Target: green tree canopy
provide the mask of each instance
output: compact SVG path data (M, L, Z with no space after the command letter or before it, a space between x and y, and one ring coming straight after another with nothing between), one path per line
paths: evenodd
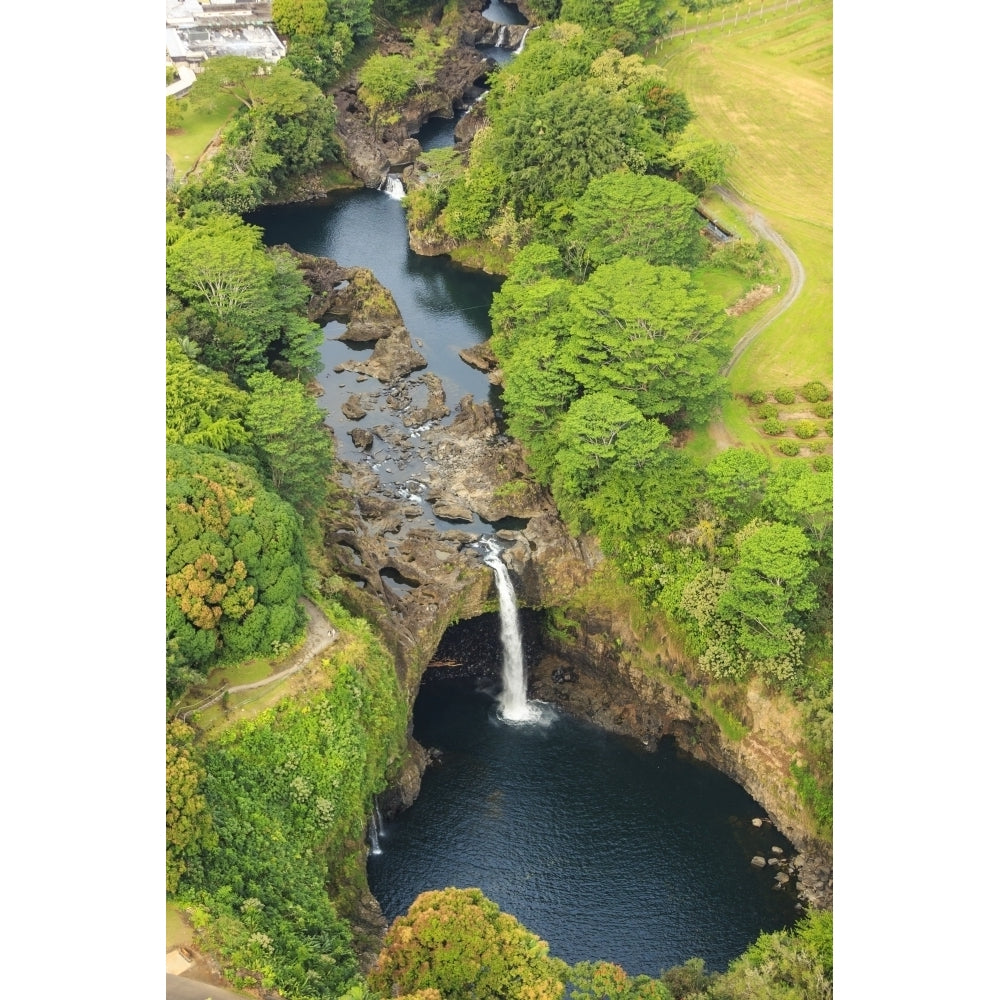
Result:
M360 82L359 96L368 108L373 128L381 121L385 119L389 110L401 104L416 85L417 71L412 62L400 54L383 55L376 53L367 60L357 76Z
M630 976L618 965L604 961L578 963L571 968L569 987L571 1000L674 1000L674 995L665 984L646 975Z
M301 520L289 505L264 488L253 469L215 451L170 444L167 448L166 514L167 673L169 690L175 695L199 673L221 660L234 661L272 652L275 644L288 641L300 629L304 616L297 599L303 593Z
M181 721L175 720L167 726L166 769L166 833L167 893L173 893L177 890L181 877L187 872L189 863L197 864L202 852L214 849L218 843L205 798L200 789L205 773L192 755L193 731Z
M557 500L561 496L576 499L584 497L622 455L635 450L632 456L637 463L647 457L651 451L662 445L666 432L661 428L659 437L647 436L644 431L658 425L650 425L636 406L610 392L591 392L574 401L570 406L558 432L559 449L553 483ZM620 439L628 428L637 428L637 432Z
M224 371L242 384L251 373L265 369L269 362L281 361L292 374L309 378L321 368L318 347L322 337L320 328L302 315L310 294L294 259L285 250L269 250L262 243L262 230L231 214L212 214L188 219L172 228L166 254L166 284L190 311L184 331L199 342L203 360L211 367Z
M276 27L281 34L287 36L302 36L311 38L328 34L329 30L328 14L329 10L327 0L272 0L272 18Z
M742 526L758 515L771 471L770 461L762 455L746 448L731 448L713 458L706 469L707 482L706 497L713 505L720 521L726 521Z
M327 492L327 480L332 468L333 454L331 437L325 426L323 412L314 399L307 394L300 383L279 378L270 372L259 372L248 379L250 398L246 421L275 490L307 518L312 516L323 503Z
M548 955L548 945L489 900L479 889L448 889L420 894L405 915L394 920L368 980L385 997L429 988L438 989L445 1000L560 1000L568 970L565 963Z
M662 178L622 171L604 175L591 181L583 195L573 206L574 219L567 241L580 246L589 267L612 262L626 256L645 260L654 265L674 265L685 270L692 270L705 254L704 239L701 234L702 221L696 210L697 198L674 182Z
M166 439L168 444L203 445L219 451L235 451L246 445L250 437L244 425L244 416L248 400L245 393L236 388L224 373L213 371L187 357L177 340L167 340L166 393Z
M672 417L685 422L705 422L720 398L726 383L719 371L728 353L727 320L720 303L709 298L685 272L670 266L656 266L629 257L598 267L586 282L572 290L565 316L567 334L562 356L563 364L587 392L610 392L630 401L647 417Z
M833 479L831 471L817 472L806 461L791 461L782 463L771 477L767 487L764 503L771 516L783 522L799 526L811 540L814 552L823 556L829 556L832 545L833 499Z

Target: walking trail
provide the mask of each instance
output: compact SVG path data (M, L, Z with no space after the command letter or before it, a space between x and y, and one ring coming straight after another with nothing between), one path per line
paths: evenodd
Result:
M752 231L760 238L774 245L786 260L791 276L789 285L785 293L771 309L748 329L736 344L729 359L721 370L721 375L728 376L739 359L749 346L761 333L793 304L804 286L806 274L802 263L784 240L766 221L761 214L730 189L723 186L717 186L713 189L721 198L739 211L746 219ZM736 444L721 418L717 417L710 424L709 433L720 449L724 450Z
M300 602L304 607L308 617L306 638L304 644L289 660L289 665L280 671L258 681L245 684L224 687L218 691L205 701L180 713L179 718L186 722L192 713L204 710L217 702L227 694L234 694L267 686L278 682L300 670L315 657L334 643L337 637L336 631L318 608L306 598L301 598Z

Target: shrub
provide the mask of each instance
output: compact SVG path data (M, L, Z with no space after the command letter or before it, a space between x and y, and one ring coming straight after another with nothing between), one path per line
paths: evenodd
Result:
M797 422L794 428L794 432L797 437L804 439L815 437L818 432L818 428L815 422L811 420L802 420Z
M822 382L816 381L811 381L801 391L804 399L813 403L825 401L830 398L830 391Z
M832 417L833 413L833 407L832 403L826 402L818 402L815 406L813 411L817 417L825 419Z
M764 403L767 398L767 393L758 389L748 394L747 398L750 404L757 405Z
M782 434L785 430L785 424L776 418L769 418L764 421L762 428L765 434L773 436Z
M166 66L166 85L168 86L178 79L179 79L179 74L175 66L171 64Z
M832 470L832 457L828 455L820 455L813 460L812 465L813 469L817 472L827 472Z
M774 391L773 395L775 400L779 403L787 405L796 402L796 394L794 390L785 386Z
M757 412L757 416L762 420L767 420L773 418L777 418L779 415L778 407L773 404L765 404L760 406Z
M827 435L831 437L833 436L833 422L834 421L830 420L824 425L824 429Z
M800 446L790 439L785 439L778 443L777 446L778 451L787 456L793 457L799 454L800 450Z
M166 102L165 118L166 130L169 132L177 132L182 128L183 120L182 107L175 97L167 97Z

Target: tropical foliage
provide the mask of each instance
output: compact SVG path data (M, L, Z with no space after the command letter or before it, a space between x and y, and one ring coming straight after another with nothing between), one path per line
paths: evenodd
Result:
M301 519L287 503L265 488L253 469L211 449L174 445L167 447L166 520L167 673L168 691L174 695L218 661L232 662L270 651L298 635L305 617L297 601L303 592L302 572L305 559L301 536Z
M567 964L548 955L548 945L521 925L514 917L503 912L478 889L449 889L421 893L405 915L396 919L387 934L383 948L367 981L384 997L431 988L438 990L443 1000L557 1000L563 996Z

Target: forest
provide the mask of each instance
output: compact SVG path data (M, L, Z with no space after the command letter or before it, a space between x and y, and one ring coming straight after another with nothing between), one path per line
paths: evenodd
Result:
M477 889L423 894L381 941L362 940L349 918L364 886L364 825L371 803L406 756L407 697L378 628L317 588L324 525L352 502L337 476L336 445L311 386L320 369L321 326L307 317L310 292L293 254L267 245L243 216L260 205L291 200L304 177L347 174L332 91L352 71L374 131L430 83L452 45L458 0L274 0L272 16L289 54L272 68L235 55L210 59L183 103L168 98L168 131L197 115L228 114L217 152L199 170L168 189L166 208L166 522L167 892L236 988L289 998L663 998L824 998L832 996L832 913L811 909L792 930L763 935L723 973L707 973L698 956L651 979L598 960L569 966ZM523 444L532 475L549 490L572 533L594 536L632 597L675 638L705 692L731 708L751 680L791 700L800 712L804 753L790 775L821 839L832 837L832 460L733 448L706 457L685 446L733 393L722 370L741 331L704 274L714 268L748 291L779 266L764 242L715 245L704 236L699 198L725 177L734 148L699 135L688 99L643 52L680 14L653 0L538 0L525 5L535 24L522 54L492 77L482 126L466 151L432 150L404 202L412 231L443 233L505 276L490 313L508 432ZM219 670L281 660L304 636L303 596L319 606L341 639L305 691L282 699L247 720L210 725L190 711L190 695ZM821 421L832 415L831 388L815 379L797 388ZM745 401L765 421L779 418L763 387ZM380 53L380 36L406 41Z

